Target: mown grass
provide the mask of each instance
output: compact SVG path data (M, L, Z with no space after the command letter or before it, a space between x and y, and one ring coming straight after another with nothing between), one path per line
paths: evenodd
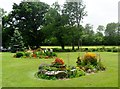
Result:
M70 79L64 80L49 80L37 79L34 75L38 70L38 66L42 63L50 63L55 59L38 59L30 58L32 59L18 58L13 58L13 54L11 53L2 53L2 86L5 87L118 87L118 54L116 53L112 53L103 52L99 53L101 54L103 64L106 65L107 69L105 72L100 72L93 74L84 76L77 78ZM58 55L58 57L62 58L65 62L67 64L76 66L76 60L78 56L78 55L82 55L85 53L73 52L66 52L62 53L57 53ZM69 62L68 59L68 55L69 57Z

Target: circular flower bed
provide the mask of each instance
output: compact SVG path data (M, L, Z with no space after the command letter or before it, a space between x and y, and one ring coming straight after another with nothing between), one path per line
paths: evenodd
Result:
M68 67L64 66L66 65L58 64L54 64L48 65L46 64L42 64L39 66L39 70L36 74L37 77L39 78L51 80L62 79L72 78L79 77L85 75L85 72L79 68L77 67L73 67L75 66L71 67L70 66ZM58 61L58 58L57 59Z
M39 70L36 74L37 77L39 78L51 80L62 79L74 78L78 77L83 76L89 73L89 74L91 73L95 73L99 71L104 71L106 69L105 66L103 66L100 60L96 54L92 53L86 53L83 58L79 57L78 57L76 62L77 64L76 68L75 66L66 66L64 63L63 59L59 58L56 58L50 65L46 64L42 64L39 66Z

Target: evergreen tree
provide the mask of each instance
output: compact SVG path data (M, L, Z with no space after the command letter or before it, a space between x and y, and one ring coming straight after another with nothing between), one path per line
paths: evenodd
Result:
M11 36L10 48L11 46L11 51L13 52L20 51L24 50L24 45L23 38L18 30L15 30L13 36L12 38Z

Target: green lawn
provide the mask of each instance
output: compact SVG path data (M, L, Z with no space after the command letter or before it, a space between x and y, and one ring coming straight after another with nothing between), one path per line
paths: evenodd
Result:
M117 53L113 53L101 52L102 60L103 64L106 65L107 69L105 72L99 72L95 74L87 75L82 77L65 80L48 80L38 79L35 77L34 76L35 72L38 70L38 66L42 63L50 63L55 59L27 59L21 58L19 59L13 58L13 54L11 53L2 53L2 70L3 68L2 75L2 86L5 87L118 87L118 55ZM76 59L78 55L82 55L84 53L73 52L69 52L71 53L57 53L58 55L58 57L63 58L66 64L68 63L67 59L69 54L70 62L69 60L69 65L76 65ZM1 52L0 54L1 56Z

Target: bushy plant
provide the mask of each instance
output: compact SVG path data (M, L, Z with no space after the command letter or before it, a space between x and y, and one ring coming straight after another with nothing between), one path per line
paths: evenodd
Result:
M112 52L112 49L110 48L106 48L106 52Z
M118 52L118 48L114 47L112 48L112 52Z
M58 57L56 56L58 55L54 52L52 52L52 56Z
M64 61L60 58L56 58L54 62L51 63L54 65L64 65Z
M97 64L97 55L96 54L87 52L84 56L83 61L86 66L88 64L95 65Z
M76 76L77 77L84 76L85 74L85 73L82 69L76 68L77 69Z
M25 52L24 55L26 57L30 57L31 53L29 52Z
M11 48L11 52L22 51L24 50L24 45L23 38L21 34L18 30L15 30L13 36L12 38L11 36L11 40L9 44ZM18 49L13 46L18 45L19 46Z
M15 55L16 58L19 58L24 56L24 53L22 52L17 52Z
M106 70L106 67L100 62L99 61L95 67L97 70L101 70L102 71Z

